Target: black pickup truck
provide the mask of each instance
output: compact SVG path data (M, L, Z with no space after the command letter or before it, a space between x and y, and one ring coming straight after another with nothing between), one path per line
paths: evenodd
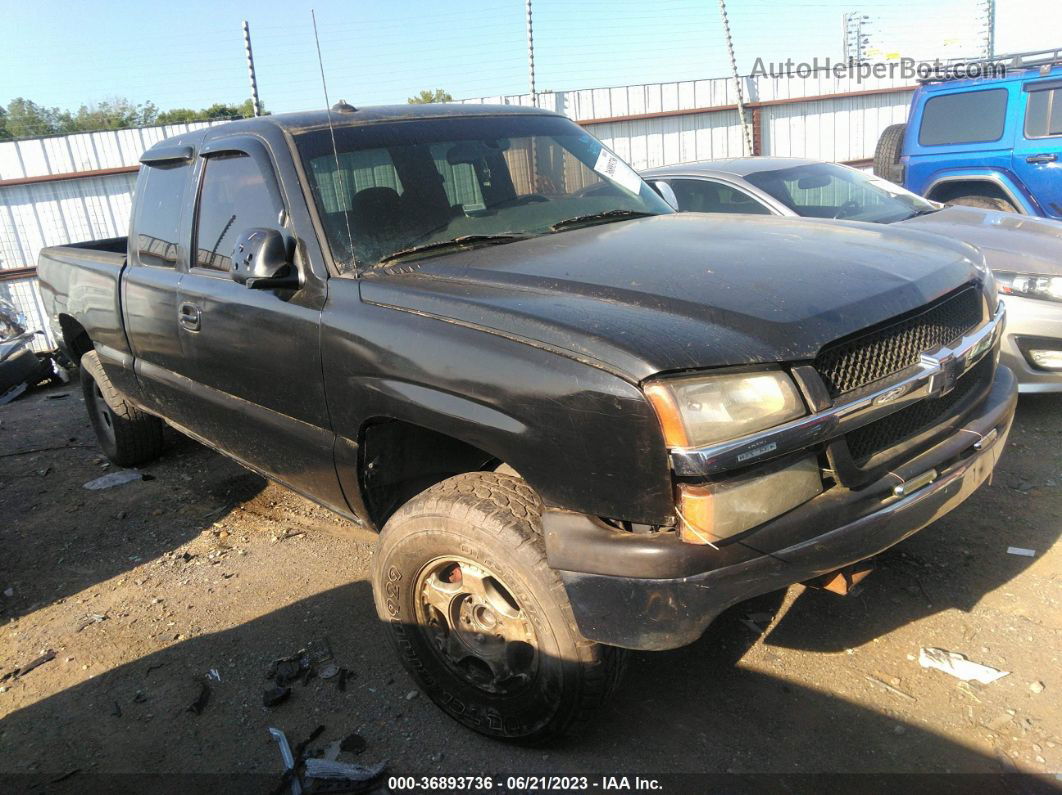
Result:
M163 141L143 153L129 238L45 249L39 263L41 287L59 339L81 369L87 408L106 455L123 467L145 463L161 452L163 422L356 522L382 531L372 580L378 612L410 674L442 709L480 733L529 742L565 731L607 697L619 679L625 649L662 650L689 644L726 608L748 597L838 572L908 537L962 502L990 475L1008 436L1015 405L1015 379L997 360L1004 309L977 249L918 232L845 222L829 227L796 219L675 214L631 169L583 129L562 116L528 108L442 105L356 109L342 102L331 110L238 121Z

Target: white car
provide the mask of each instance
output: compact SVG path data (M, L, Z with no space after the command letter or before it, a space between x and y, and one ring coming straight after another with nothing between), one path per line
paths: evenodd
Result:
M1000 358L1017 375L1020 393L1062 392L1062 222L1011 213L961 206L946 206L923 198L889 182L847 166L813 160L776 157L745 157L682 164L643 171L641 176L680 211L788 216L873 223L896 223L976 245L984 254L997 279L999 292L1007 297L1007 325Z

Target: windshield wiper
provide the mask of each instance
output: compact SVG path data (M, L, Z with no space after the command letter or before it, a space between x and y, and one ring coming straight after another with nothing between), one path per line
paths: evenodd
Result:
M652 216L658 213L624 209L615 209L596 213L583 215L562 220L551 225L551 231L558 231L580 225L590 225L596 223L606 223L617 220Z
M532 237L532 235L526 234L509 233L489 235L479 234L466 235L447 240L428 243L413 246L393 252L380 260L376 264L381 265L398 260L411 255L433 252L437 253L484 245L494 245L514 242Z

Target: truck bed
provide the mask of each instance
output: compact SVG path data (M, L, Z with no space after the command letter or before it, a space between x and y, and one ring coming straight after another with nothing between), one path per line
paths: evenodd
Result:
M120 300L120 277L126 261L126 237L42 248L38 262L38 276L42 296L55 339L63 339L61 325L64 317L77 318L95 344L124 352L127 348L121 321Z

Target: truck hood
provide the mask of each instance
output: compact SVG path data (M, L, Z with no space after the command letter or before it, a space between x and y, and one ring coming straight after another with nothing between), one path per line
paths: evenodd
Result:
M984 254L989 267L996 270L1045 275L1062 275L1062 222L1011 213L967 207L953 206L929 214L913 218L893 225L897 228L919 229L976 245Z
M928 234L869 224L840 222L828 225L797 219L723 215L673 214L601 225L411 262L369 273L361 282L362 299L368 302L460 323L552 349L605 368L636 382L660 372L733 365L810 360L825 344L925 304L967 282L983 279L975 249Z

